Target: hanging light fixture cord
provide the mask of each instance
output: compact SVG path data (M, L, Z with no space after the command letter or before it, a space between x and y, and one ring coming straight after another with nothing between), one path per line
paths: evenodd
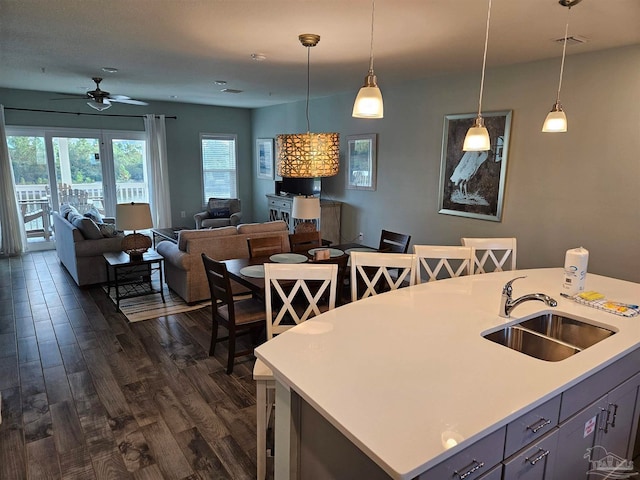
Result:
M307 128L307 132L310 132L309 109L310 84L310 51L311 47L307 46L307 83L306 106L306 114Z
M375 0L372 0L372 6L371 25L371 29L370 52L370 58L369 75L373 74L374 70L373 44L374 38L374 29L375 7Z
M569 18L569 14L572 6L568 6L567 19L565 30L565 34L564 38L562 58L561 65L560 73L559 84L557 92L557 96L556 103L558 103L560 99L560 94L562 83L563 76L563 72L565 60L566 49L568 34Z
M488 12L487 16L486 27L485 41L483 59L482 73L481 80L479 100L478 116L481 116L481 111L483 92L485 73L486 62L488 42L490 21L491 5L492 1L489 0Z

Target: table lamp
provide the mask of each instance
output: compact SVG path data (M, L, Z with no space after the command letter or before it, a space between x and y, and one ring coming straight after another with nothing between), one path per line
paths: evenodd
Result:
M130 256L131 261L138 261L142 260L143 254L151 247L152 243L151 239L147 236L136 232L136 230L148 229L153 227L149 203L132 203L117 204L116 209L116 223L119 230L132 230L133 234L126 235L122 241L122 250Z
M319 197L312 196L308 197L304 196L297 196L293 198L293 202L291 216L294 219L299 219L304 221L296 225L295 230L296 233L317 231L316 223L311 220L317 220L321 216L320 201Z

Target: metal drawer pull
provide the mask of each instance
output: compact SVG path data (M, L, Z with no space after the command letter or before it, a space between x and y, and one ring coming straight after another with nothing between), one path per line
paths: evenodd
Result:
M600 427L600 430L603 430L605 434L608 433L609 425L609 420L611 413L609 408L611 405L610 403L606 409L601 407L600 408L600 409L603 414L606 410L606 416L604 420L604 427Z
M610 426L613 428L615 428L615 424L617 413L618 405L616 404L611 404L609 405L614 407L612 420Z
M533 433L537 433L538 431L551 423L551 419L547 420L548 419L541 418L539 422L533 425L529 426L526 427L527 430L531 430Z
M484 462L477 462L477 460L473 459L473 461L467 466L463 468L463 470L467 470L466 472L461 474L457 470L453 472L456 475L462 480L464 479L481 468L484 467Z
M534 465L539 461L546 457L550 452L549 450L545 450L541 448L539 448L539 452L543 452L536 457L530 460L529 457L525 458L525 461L527 461L532 465Z

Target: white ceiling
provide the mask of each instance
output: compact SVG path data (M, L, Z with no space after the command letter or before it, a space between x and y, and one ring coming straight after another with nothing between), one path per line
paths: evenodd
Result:
M311 97L317 97L359 89L368 68L371 21L371 0L0 0L0 87L78 94L94 88L91 76L103 76L102 89L144 100L160 100L224 106L258 107L305 99L307 50L297 41L299 33L316 33L322 36L319 45L311 49ZM374 36L375 72L384 95L384 86L447 72L480 71L488 0L377 0ZM567 47L568 55L640 43L640 0L585 0L570 10L559 5L557 0L493 0L487 66L505 65L561 56L562 45L553 41L563 37L567 17L569 21L569 35L585 37L588 43ZM221 93L214 80L225 80L228 88L243 90L240 94ZM90 108L82 102L67 101L64 108ZM266 60L259 62L251 59L251 53L264 53ZM102 66L119 68L113 75L102 71Z

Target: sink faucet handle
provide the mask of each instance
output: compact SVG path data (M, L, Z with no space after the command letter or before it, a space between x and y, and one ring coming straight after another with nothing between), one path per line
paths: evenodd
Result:
M511 297L512 291L512 283L517 280L520 279L526 278L526 276L520 276L512 279L505 284L503 288L502 294Z

